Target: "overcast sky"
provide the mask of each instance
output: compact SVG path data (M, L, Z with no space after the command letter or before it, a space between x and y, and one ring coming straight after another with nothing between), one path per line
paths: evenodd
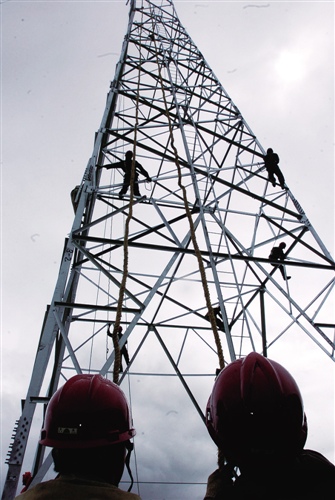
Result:
M1 73L2 95L1 140L2 190L2 272L1 421L1 472L6 474L8 468L3 465L15 421L20 415L20 401L26 394L46 305L50 302L56 281L64 240L72 224L73 213L69 192L80 182L93 147L94 134L100 125L110 82L113 78L127 26L129 6L117 1L9 1L1 1L2 63ZM175 7L182 23L264 147L271 147L278 152L287 183L330 252L334 256L334 1L312 1L242 2L235 0L226 2L175 1ZM310 424L309 446L321 452L334 462L334 363L315 346L309 362L321 373L318 381L300 358L288 365L301 387ZM205 477L215 465L215 449L205 433L194 437L194 463L167 461L166 466L173 476L173 469L200 470L206 447ZM143 443L149 466L159 460L160 449L145 448L145 439ZM199 487L185 498L203 498L204 488ZM171 436L170 446L181 439L179 427ZM143 499L174 498L165 493L159 497L156 491L151 497L143 495ZM171 413L171 429L175 429Z

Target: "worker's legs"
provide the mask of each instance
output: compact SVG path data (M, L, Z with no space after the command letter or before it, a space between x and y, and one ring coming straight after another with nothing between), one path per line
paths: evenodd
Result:
M121 357L122 355L124 359L127 365L128 365L130 360L129 359L129 355L126 347L124 347L126 346L122 347L121 352Z
M269 172L269 173L268 177L269 183L270 181L274 188L276 185L276 183L275 178L272 172Z
M220 318L216 317L216 320L217 328L223 332L225 332L224 325L223 321Z
M286 278L284 268L282 265L280 265L278 266L282 276L285 281Z
M129 187L130 181L125 175L123 185L121 191L119 193L119 198L122 198L127 191Z
M278 168L277 167L275 173L278 179L280 185L283 190L285 187L285 180L283 175L280 169Z
M285 281L291 279L291 276L287 276L285 270L284 266L282 265L277 266L279 267L281 273L283 278Z
M134 196L141 196L140 194L138 182L137 178L135 178L134 183Z

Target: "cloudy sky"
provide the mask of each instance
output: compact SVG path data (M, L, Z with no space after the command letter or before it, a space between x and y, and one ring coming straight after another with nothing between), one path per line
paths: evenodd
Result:
M1 74L2 96L1 134L2 200L1 212L2 266L1 289L2 295L1 382L2 386L1 473L6 474L7 468L3 464L15 421L20 415L20 400L25 397L46 306L53 294L65 237L72 226L73 213L69 192L80 181L93 147L94 134L99 127L110 82L113 78L128 20L128 8L125 1L1 1L2 63ZM205 2L193 1L174 1L177 12L182 23L264 147L272 146L279 154L287 183L327 247L334 256L334 1ZM320 451L334 462L334 363L316 348L310 360L321 374L317 381L299 358L289 366L302 389L310 425L308 446ZM174 469L182 469L185 477L193 477L188 469L203 470L204 478L215 465L215 449L204 434L194 437L194 463L167 459L166 468L173 474ZM151 459L148 464L160 461L161 450L149 448L143 438L138 445ZM185 494L185 498L203 498L204 488L200 486ZM141 495L149 499L170 498L167 488L163 494L155 492ZM167 446L174 447L174 440L180 441L180 433L172 432ZM168 415L173 430L175 415ZM162 481L166 475L163 470L158 475ZM157 430L156 441L162 439Z

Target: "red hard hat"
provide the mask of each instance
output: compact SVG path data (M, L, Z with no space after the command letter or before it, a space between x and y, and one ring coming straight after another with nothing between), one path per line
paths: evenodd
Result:
M132 425L129 408L125 395L118 385L98 375L83 374L74 376L66 382L64 386L58 389L52 397L47 408L44 426L42 430L40 443L46 446L58 448L88 448L106 446L126 441L133 437L136 433Z
M296 382L286 369L278 363L253 352L244 358L239 359L231 363L221 371L216 380L210 397L207 404L206 421L207 428L213 440L222 451L225 457L236 465L243 463L257 456L272 455L277 453L294 454L303 448L307 437L307 423L303 408L302 398Z

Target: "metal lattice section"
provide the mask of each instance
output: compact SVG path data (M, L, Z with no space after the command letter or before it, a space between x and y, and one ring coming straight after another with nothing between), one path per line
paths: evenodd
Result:
M111 378L115 352L106 332L108 324L114 322L123 274L124 255L127 250L129 262L121 319L124 334L121 345L127 341L131 360L121 376L120 384L127 378L135 422L144 404L142 390L133 391L134 380L160 379L160 387L170 386L174 395L176 380L203 423L204 393L208 395L218 363L217 351L203 289L178 174L178 164L204 268L213 311L218 317L217 325L226 363L253 350L265 353L290 348L293 337L313 344L334 361L334 261L288 187L283 189L268 182L263 158L265 151L179 21L172 3L166 2L131 1L129 27L109 93L101 125L96 135L94 150L74 199L75 217L71 233L65 244L63 257L53 299L47 310L28 393L15 435L3 499L14 498L30 431L35 445L38 439L33 423L35 406L43 407L60 384L77 372L101 373ZM118 198L122 183L122 170L102 168L124 159L126 150L133 150L139 163L149 172L151 183L140 182L141 198ZM268 259L271 248L282 241L286 243L286 271L293 276L291 281L285 281ZM51 463L50 457L44 458L44 450L37 446L33 472L35 483L42 480ZM131 204L133 212L126 249L124 243L124 228Z

